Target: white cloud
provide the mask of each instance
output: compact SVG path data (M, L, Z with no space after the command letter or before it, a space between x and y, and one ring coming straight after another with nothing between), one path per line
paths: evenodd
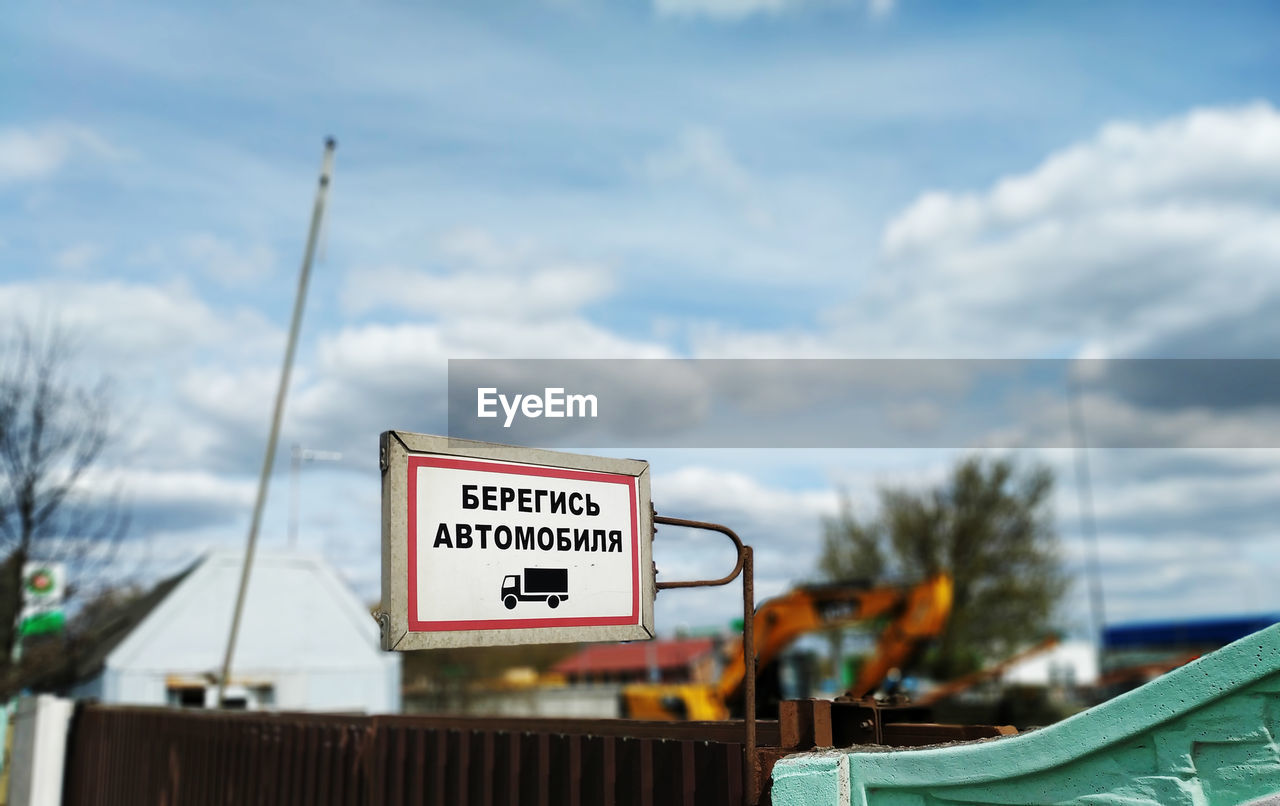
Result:
M141 369L136 363L137 356L147 356L148 370L154 372L155 362L175 359L190 360L186 351L199 347L235 346L230 352L253 353L278 342L279 332L258 314L243 310L226 313L216 311L183 284L158 285L120 281L86 282L52 282L0 284L0 321L20 321L35 316L37 320L53 318L56 324L72 332L89 360L108 360L124 369Z
M0 185L17 182L44 179L58 172L75 156L85 154L97 157L116 158L120 152L97 133L87 128L63 124L51 124L35 128L8 128L0 130Z
M177 389L178 401L184 410L192 414L199 414L212 422L218 423L240 435L259 432L265 435L268 414L278 386L280 373L279 366L268 365L257 367L238 367L234 370L201 366L190 369L180 377Z
M869 0L868 5L868 11L871 17L879 19L889 16L894 12L897 4L897 0Z
M90 267L101 257L103 250L99 245L91 243L78 243L61 250L54 255L53 262L55 267L61 270L71 272L80 272Z
M827 334L796 329L781 331L738 331L713 321L704 321L693 324L689 329L690 341L694 347L693 354L700 358L810 359L847 357L847 346L837 342Z
M762 202L754 179L733 153L720 133L707 127L689 127L682 132L674 143L648 156L644 162L644 172L651 180L660 182L691 181L741 207L744 215L753 226L767 228L773 224L773 218Z
M794 491L766 487L747 474L699 466L689 466L669 473L654 482L655 489L667 495L666 500L680 507L695 508L704 511L716 509L731 510L743 508L743 513L756 520L813 516L832 513L836 510L837 495L831 491Z
M703 16L715 19L728 20L737 20L757 14L775 14L800 4L794 0L654 0L654 8L660 16L683 17Z
M688 466L653 476L653 500L660 514L723 523L734 529L755 552L755 577L757 602L781 594L796 583L816 576L821 516L836 512L838 495L832 490L788 490L762 483L746 474L700 466ZM654 544L654 556L661 580L715 579L732 570L735 558L731 543L719 534L660 525ZM740 582L733 582L727 589L666 592L657 601L659 623L666 629L679 624L727 623L741 614Z
M1113 123L1094 139L1051 156L1030 173L1002 178L985 192L964 194L928 193L887 226L884 238L885 271L867 304L853 306L923 350L949 344L975 350L1039 352L1068 341L1104 343L1116 354L1136 354L1180 333L1216 321L1249 315L1269 296L1280 293L1280 275L1266 269L1280 260L1280 211L1272 190L1280 177L1280 114L1267 104L1197 111L1150 127ZM874 316L875 309L894 304L890 317ZM903 333L907 320L917 323L911 334Z
M131 505L146 508L170 508L180 510L185 507L243 509L253 502L256 483L248 478L237 479L218 475L205 470L175 469L160 471L141 468L115 467L100 467L85 475L82 488L92 496L108 496L119 490L123 491Z
M445 425L448 360L467 358L665 358L671 354L657 344L628 340L579 318L570 316L532 322L490 319L350 327L322 336L315 365L310 368L311 380L297 382L289 404L294 427L324 445L363 456L363 446L380 431L392 426L411 430L442 429Z
M1213 404L1182 400L1168 400L1162 407L1125 399L1122 392L1112 388L1080 395L1081 412L1086 420L1089 444L1096 448L1141 448L1218 450L1226 456L1243 449L1280 446L1280 413L1271 405L1229 405L1226 401ZM999 427L987 432L981 432L982 425L974 423L972 437L979 444L1018 446L1071 446L1076 443L1067 391L1050 387L1039 387L1009 397L1006 418ZM1175 365L1163 369L1168 376L1178 369ZM929 400L935 401L942 396L935 393Z
M1195 474L1183 474L1144 479L1138 482L1120 480L1117 484L1100 485L1093 495L1094 513L1099 520L1115 519L1152 521L1157 520L1183 524L1182 531L1199 516L1201 525L1213 531L1197 533L1194 539L1219 538L1236 530L1234 526L1222 523L1221 517L1216 524L1205 523L1213 513L1228 513L1246 523L1255 521L1247 513L1264 514L1280 485L1280 472L1261 470L1242 475L1208 470ZM1165 535L1164 540L1169 541L1171 536Z
M183 259L196 265L207 275L224 285L233 287L250 285L268 276L276 265L276 256L273 250L263 244L249 245L242 248L226 240L207 233L198 233L182 239L179 250Z
M981 193L927 193L891 222L884 236L884 249L890 257L903 257L917 251L934 252L955 243L967 244L984 234L997 234L1055 218L1073 218L1092 215L1099 207L1115 211L1153 209L1175 216L1182 214L1196 221L1196 213L1236 212L1239 202L1264 201L1280 178L1280 116L1270 104L1260 102L1248 106L1198 109L1180 117L1148 126L1126 123L1110 123L1093 139L1053 154L1030 172L1003 178Z
M559 316L579 310L584 305L606 296L612 285L608 272L599 267L583 264L560 263L547 265L525 274L459 271L445 275L396 265L354 271L348 274L343 300L347 309L356 315L383 308L455 318L471 316L512 317L528 320Z
M731 22L757 15L776 15L809 6L838 4L840 0L653 0L653 7L660 16L673 17L703 17L716 20ZM867 0L867 14L873 18L882 18L891 14L896 6L896 0Z
M459 264L474 270L485 270L495 272L506 272L538 260L538 251L534 243L528 241L500 242L489 232L481 228L469 227L450 231L439 239L438 247L441 254L451 263Z
M438 251L447 267L443 270L393 265L358 269L348 272L342 293L343 307L352 314L364 314L378 309L433 315L450 321L471 319L533 322L572 315L586 305L608 296L613 288L612 272L605 266L547 256L530 244L501 245L483 231L469 230L450 233L439 245Z
M471 358L666 358L672 351L659 343L623 336L582 316L582 307L609 294L613 285L610 272L603 267L550 257L533 244L500 242L482 230L460 230L447 235L426 263L444 263L444 268L420 270L397 266L349 272L342 293L343 306L354 313L385 311L429 315L431 319L351 325L321 334L307 377L295 382L290 402L290 422L295 430L318 443L363 456L361 446L380 431L392 426L419 430L444 428L448 360Z
M276 268L277 256L273 249L262 243L236 243L226 238L206 232L193 232L170 240L154 242L133 254L130 260L134 265L156 270L164 277L202 275L213 280L223 287L234 289L252 287L270 275Z
M1267 103L1199 110L1153 124L1112 123L1088 140L1054 153L1028 172L1005 176L979 191L925 193L886 225L878 268L850 302L823 312L824 329L811 340L847 355L878 356L898 355L1032 357L1085 351L1121 356L1160 353L1161 346L1192 332L1253 323L1254 350L1274 354L1274 346L1260 343L1280 291L1280 205L1273 190L1280 181L1280 113ZM704 332L696 343L700 353L728 354L776 341L784 350L795 334ZM1214 345L1201 341L1191 347L1199 355L1213 355Z
M436 324L410 323L348 327L321 337L319 356L321 369L380 374L390 371L417 369L432 365L442 370L448 358L651 358L670 357L671 353L661 345L626 339L581 319L569 317L563 319L527 323L506 321L496 317Z
M24 321L35 327L57 327L68 336L70 347L68 373L91 384L104 377L110 381L112 423L121 438L112 460L136 470L157 472L182 467L243 469L242 455L261 453L261 434L265 432L271 392L260 396L253 381L260 374L269 375L273 391L283 337L280 330L255 311L244 309L217 310L182 283L164 286L118 281L96 282L49 281L0 285L0 321Z
M1270 581L1276 557L1270 556L1262 564L1250 556L1249 540L1225 539L1209 531L1170 532L1155 538L1151 534L1106 533L1101 536L1099 550L1107 622L1112 624L1134 620L1165 620L1217 614L1266 612L1280 606L1280 602ZM1088 608L1082 578L1076 592L1078 603L1073 610L1078 614ZM1084 563L1082 546L1074 544L1075 568ZM1266 537L1260 537L1252 543L1265 544Z
M649 156L644 163L649 176L658 179L693 177L730 194L741 194L747 191L751 181L748 174L731 152L720 133L706 127L690 127L681 133L674 144Z
M314 353L305 349L295 370L285 423L292 436L339 448L360 447L390 425L440 427L449 358L529 357L656 358L671 355L661 344L626 338L581 316L577 308L608 290L608 273L585 265L548 261L528 245L502 246L475 232L453 235L442 250L458 266L438 284L422 277L431 294L448 291L437 320L354 326L318 332ZM121 401L128 424L125 449L141 468L173 468L200 462L201 466L238 473L251 470L260 458L270 404L278 379L281 331L253 309L214 307L183 282L160 285L125 281L79 282L64 280L0 285L0 320L31 316L56 322L78 338L80 367L109 374L128 399ZM219 256L221 242L201 237L184 242L200 254ZM434 303L402 295L397 310L435 310ZM477 285L467 272L479 271L485 280ZM468 293L481 298L479 305L466 300ZM531 303L532 311L520 308L521 299Z

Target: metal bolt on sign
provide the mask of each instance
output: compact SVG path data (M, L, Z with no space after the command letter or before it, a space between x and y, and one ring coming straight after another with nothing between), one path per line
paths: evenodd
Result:
M745 757L743 768L745 803L755 804L758 796L759 773L756 749L756 657L754 643L754 588L752 547L746 545L730 527L715 523L660 516L654 512L653 523L719 532L730 538L737 550L737 562L730 573L718 579L663 582L656 582L656 590L697 587L724 586L741 575L743 595L743 633Z

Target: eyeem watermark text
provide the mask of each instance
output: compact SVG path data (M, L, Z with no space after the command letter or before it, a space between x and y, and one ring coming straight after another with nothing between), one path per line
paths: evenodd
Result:
M498 418L498 405L505 414L503 428L509 428L517 414L530 418L597 418L597 397L592 394L566 394L563 387L546 387L543 394L515 394L510 396L499 393L496 387L478 387L477 392L477 418Z

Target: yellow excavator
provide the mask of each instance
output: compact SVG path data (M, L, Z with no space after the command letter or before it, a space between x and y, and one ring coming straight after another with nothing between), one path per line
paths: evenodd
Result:
M951 612L953 585L950 575L938 574L912 586L859 587L841 584L802 586L760 605L753 616L758 669L764 669L777 660L784 649L803 634L881 618L890 619L878 638L876 652L866 659L846 697L858 699L874 692L893 669L903 667L923 642L942 633ZM739 711L745 672L741 638L730 645L725 668L717 684L631 684L622 693L623 717L642 720L722 720L730 718L732 711Z

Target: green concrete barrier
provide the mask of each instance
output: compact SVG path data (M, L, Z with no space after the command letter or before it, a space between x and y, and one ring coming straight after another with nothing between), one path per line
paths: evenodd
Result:
M787 756L773 768L773 806L974 806L1052 804L1059 806L1238 806L1260 798L1280 804L1280 628L1277 624L1167 674L1146 685L1047 728L995 740L917 750L884 751L848 750Z

